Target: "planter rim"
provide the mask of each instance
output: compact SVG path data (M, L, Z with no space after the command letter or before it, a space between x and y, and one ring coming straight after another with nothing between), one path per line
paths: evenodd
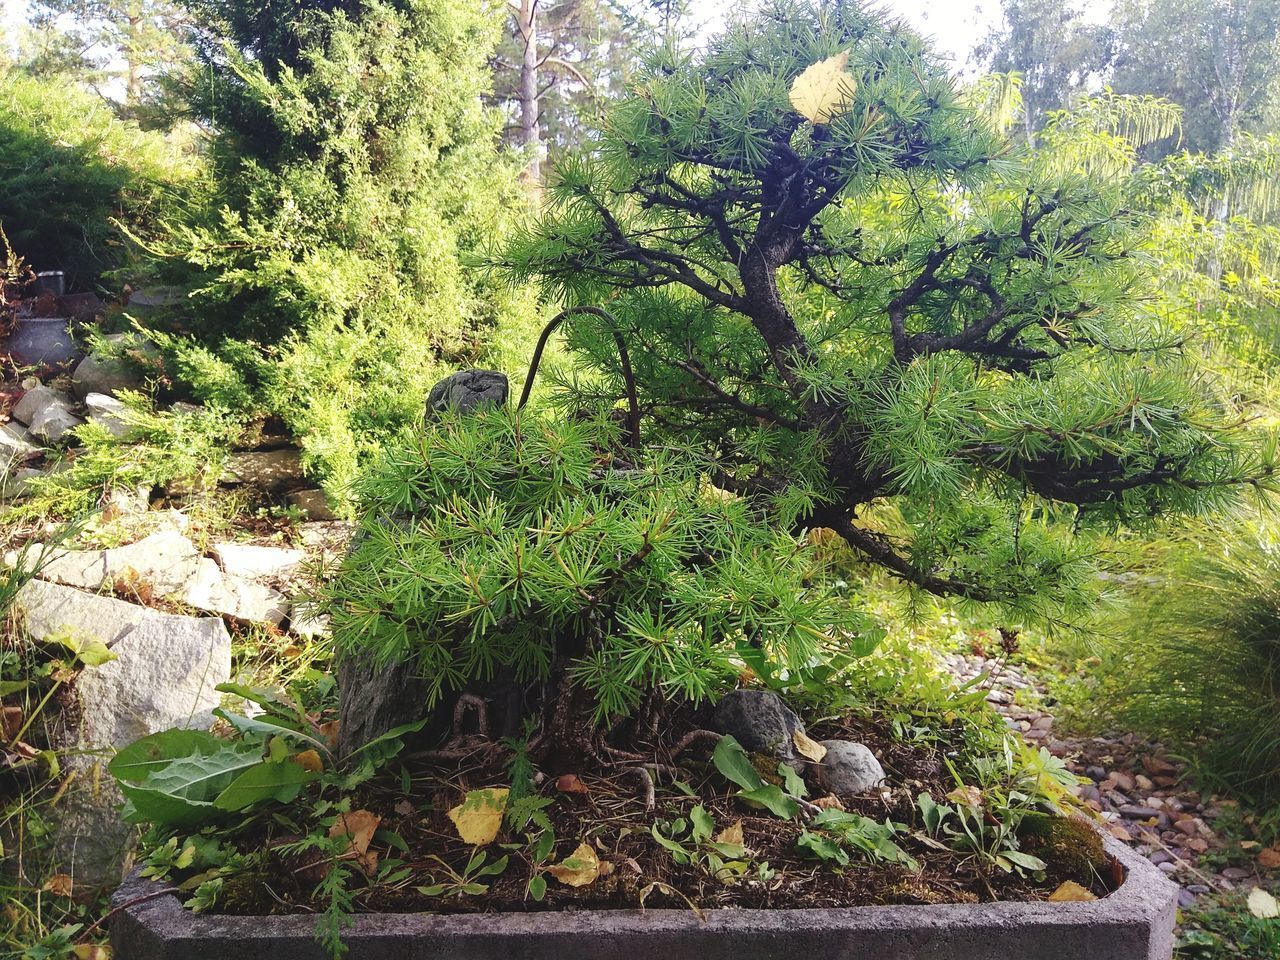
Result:
M521 913L453 914L358 914L344 932L351 960L413 960L438 956L458 960L515 960L565 957L634 960L640 952L656 953L666 960L751 960L755 958L832 957L873 960L986 960L1020 955L1037 960L1166 960L1172 955L1172 934L1178 888L1162 872L1120 842L1103 834L1105 849L1126 869L1125 881L1112 894L1091 902L1010 902L785 909L712 909L700 918L687 909L562 910ZM315 914L273 917L193 915L172 893L131 903L162 888L134 873L115 891L111 932L116 955L131 960L166 960L193 957L210 960L310 960L327 956L315 941Z

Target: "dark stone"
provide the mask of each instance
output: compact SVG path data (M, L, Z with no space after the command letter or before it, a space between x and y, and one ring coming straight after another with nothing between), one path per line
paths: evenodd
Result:
M1108 854L1118 861L1126 880L1112 895L1086 903L1004 902L977 904L901 905L792 910L711 909L697 915L687 909L627 909L438 915L425 913L357 915L343 934L350 960L565 960L632 960L639 955L669 960L770 960L799 957L821 960L999 960L1018 956L1038 960L1167 960L1171 957L1178 888L1152 866L1116 840L1103 838ZM113 896L110 931L115 956L129 960L322 960L329 955L315 940L315 915L225 916L191 914L163 884L132 875Z
M1127 819L1140 820L1147 820L1160 817L1161 812L1153 808L1130 804L1124 804L1119 807L1119 811L1122 816Z
M828 740L820 743L827 751L822 761L814 765L816 781L829 793L839 796L850 796L864 794L878 786L885 780L885 771L870 749L859 743L841 740Z
M14 331L8 340L7 349L14 359L23 365L36 366L68 362L83 356L83 350L69 329L69 319L62 317L18 318Z
M717 732L733 736L748 752L768 754L793 764L801 761L795 749L793 738L794 732L805 730L800 718L778 695L771 692L754 690L735 690L724 697L716 704L712 718L712 726Z
M427 403L427 416L451 409L464 414L486 406L499 407L506 403L509 395L509 382L507 376L495 370L463 370L453 374L436 384L430 391Z

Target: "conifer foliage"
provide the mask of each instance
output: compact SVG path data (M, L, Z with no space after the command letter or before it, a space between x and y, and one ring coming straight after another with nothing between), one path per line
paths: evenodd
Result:
M594 373L565 382L568 404L613 407L627 392L613 335L628 343L648 445L673 445L705 456L715 485L768 507L781 527L832 527L863 557L932 592L1003 602L1017 611L1063 617L1088 600L1093 531L1218 504L1271 477L1271 447L1253 443L1238 422L1200 387L1193 361L1144 306L1145 274L1133 217L1107 185L1007 143L992 123L966 106L944 68L909 31L851 1L773 0L700 52L660 50L593 150L562 163L549 181L546 216L493 257L494 268L517 280L532 278L570 304L606 304L616 324L588 314L567 322L569 345ZM794 86L817 63L845 70L834 109L799 111L812 93Z
M630 715L650 692L697 703L731 684L745 662L767 680L773 671L787 670L792 684L874 647L878 633L815 574L818 560L809 541L760 523L749 500L724 496L706 484L703 464L679 451L651 451L640 463L627 460L614 424L561 421L505 410L434 422L416 441L387 454L361 491L370 514L339 578L328 589L335 641L341 654L366 656L382 664L411 662L426 682L427 707L451 690L498 676L530 689L542 687L547 748L591 753L591 732L610 718Z

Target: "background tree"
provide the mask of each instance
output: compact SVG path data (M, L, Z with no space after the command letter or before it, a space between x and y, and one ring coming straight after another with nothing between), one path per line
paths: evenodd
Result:
M33 6L31 21L41 42L31 65L34 73L71 72L86 79L101 92L111 96L113 82L120 81L123 112L136 114L152 91L158 76L191 56L185 39L191 20L178 4L164 0L39 0Z
M528 158L527 177L540 183L543 162L548 153L554 154L584 141L598 128L607 102L624 90L628 73L638 65L642 45L635 40L657 29L661 36L682 37L695 28L686 17L684 0L560 0L546 3L535 0L507 0L509 29L494 58L494 98L508 114L507 141L522 148Z
M1068 107L1075 96L1100 83L1108 68L1112 55L1112 36L1108 28L1086 22L1081 7L1070 0L1004 0L1001 6L1003 21L999 27L992 30L975 50L975 57L991 70L1001 73L1018 73L1022 76L1023 121L1026 139L1034 144L1035 136L1050 112Z
M1173 100L1184 108L1184 146L1195 151L1211 151L1232 146L1243 132L1260 132L1280 76L1280 0L1119 0L1114 11L1117 49L1113 86L1119 92L1152 94Z
M1007 147L989 124L958 102L952 79L911 33L878 20L853 3L783 2L730 29L700 56L659 55L593 151L562 164L549 186L547 215L494 262L516 278L535 277L568 303L607 303L630 353L649 441L702 452L716 484L768 507L775 523L835 529L861 556L928 590L1061 617L1079 609L1091 581L1089 531L1225 501L1240 486L1268 482L1273 466L1198 383L1193 361L1142 307L1145 281L1122 191ZM590 316L570 322L569 345L598 375L567 384L574 405L612 407L629 389L609 326Z
M500 44L494 60L494 97L509 118L505 140L524 149L529 159L529 176L540 180L543 152L560 150L577 143L597 124L607 98L619 88L628 63L636 59L624 31L625 18L620 7L601 0L565 0L555 3L536 3L531 0L514 1L508 4L509 29Z

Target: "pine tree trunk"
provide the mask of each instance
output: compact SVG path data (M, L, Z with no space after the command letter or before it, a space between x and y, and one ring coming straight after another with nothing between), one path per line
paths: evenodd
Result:
M515 12L518 27L523 43L523 55L521 65L518 92L519 111L519 141L529 154L529 162L526 173L531 182L541 183L541 169L542 147L539 124L538 68L539 64L537 4L536 0L520 0L519 10Z

